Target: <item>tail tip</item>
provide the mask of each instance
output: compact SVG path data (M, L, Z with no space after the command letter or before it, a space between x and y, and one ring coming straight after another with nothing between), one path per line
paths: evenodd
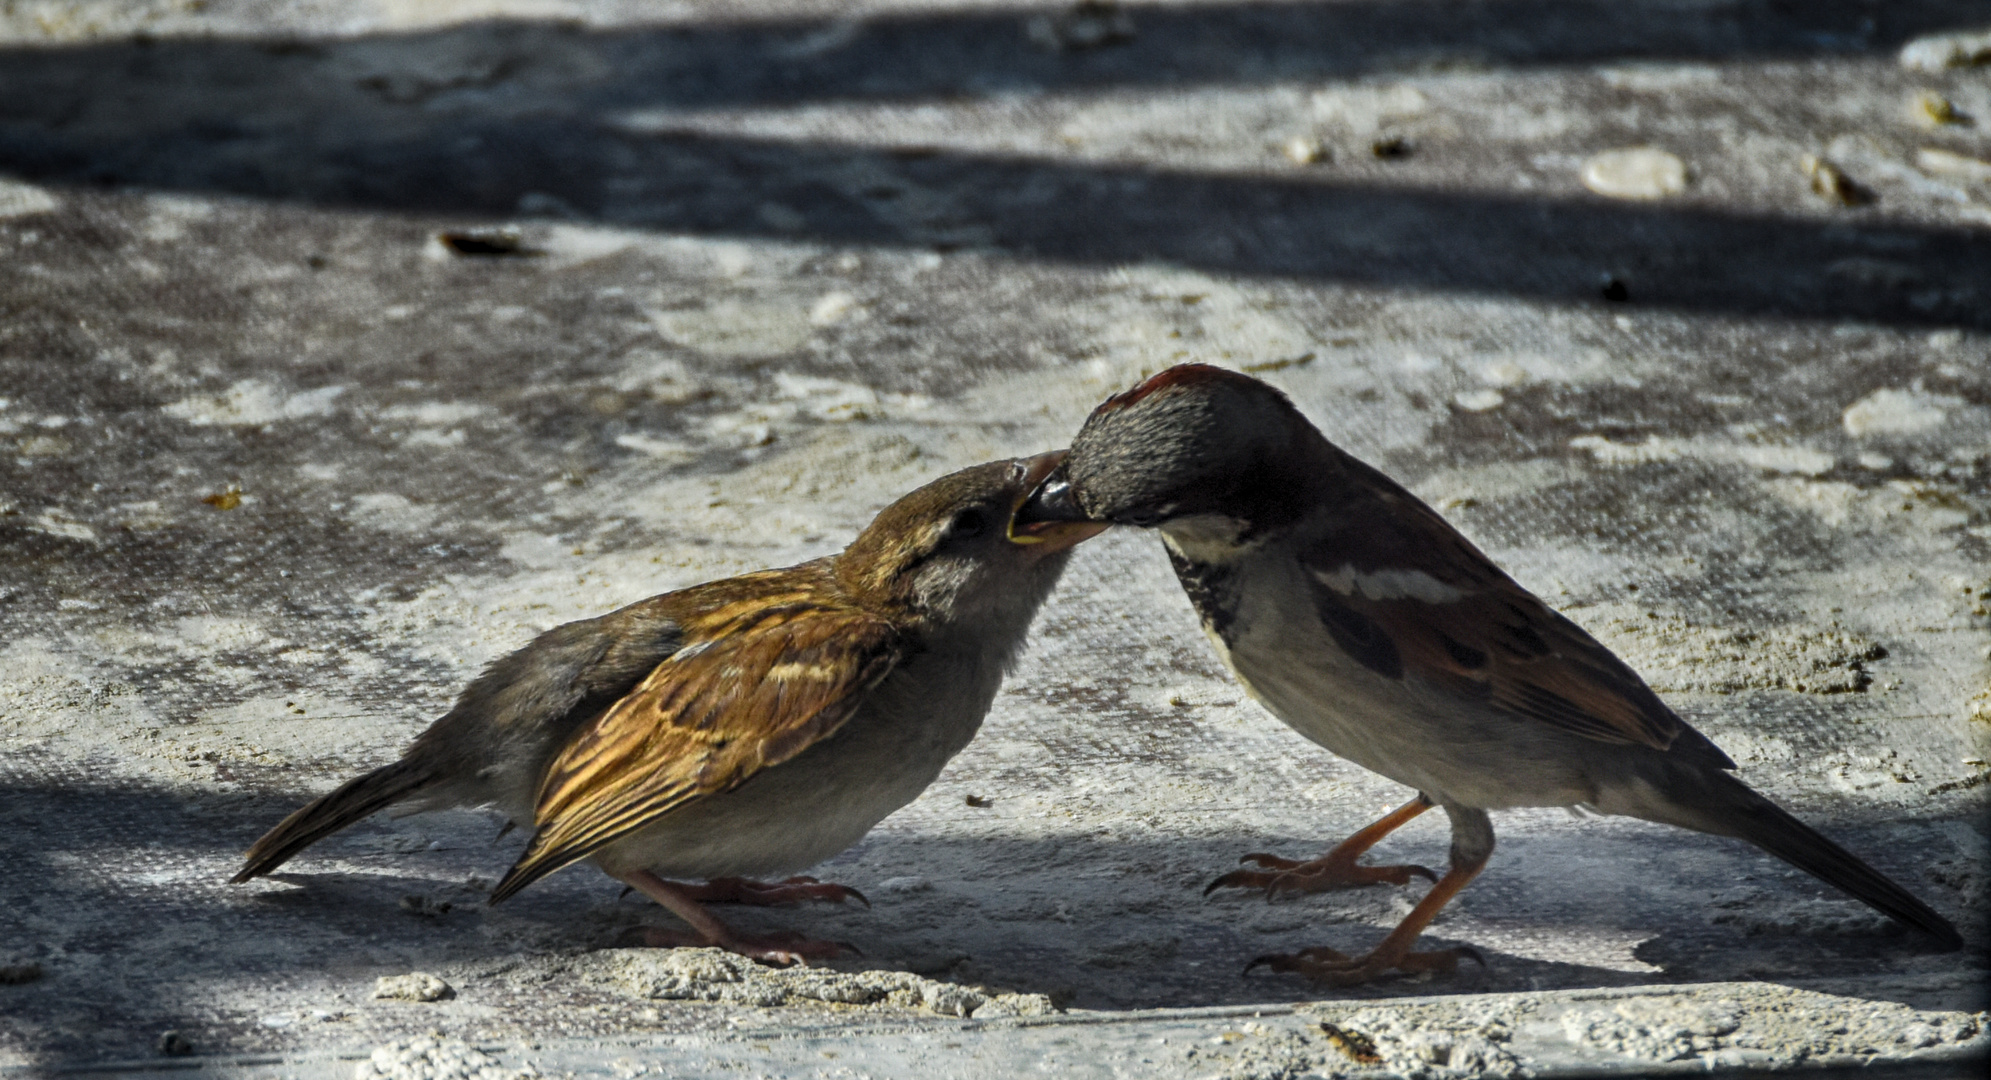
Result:
M1958 930L1946 920L1938 919L1935 924L1916 927L1937 942L1943 952L1953 952L1962 950L1966 943Z
M493 888L486 906L494 906L510 897L530 883L530 879L523 877L514 866Z

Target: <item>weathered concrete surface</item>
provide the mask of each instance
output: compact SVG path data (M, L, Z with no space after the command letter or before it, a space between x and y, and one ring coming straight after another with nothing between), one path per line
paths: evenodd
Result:
M836 20L806 6L319 5L0 3L0 968L0 1062L22 1069L149 1058L164 1031L243 1070L328 1071L432 1029L548 1071L718 1070L730 1054L761 1072L926 1075L946 1055L830 1066L814 1040L971 1045L997 1060L1147 1070L1126 1039L1222 1038L1160 1008L1258 1007L1288 1058L1167 1068L1260 1076L1336 1070L1316 1023L1407 992L1429 1001L1350 1024L1387 1040L1528 1006L1615 1015L1509 1039L1528 1069L1660 1062L1603 1046L1682 992L1786 1018L1766 1047L1688 1043L1683 1062L1743 1065L1981 1053L1991 623L1991 184L1967 163L1991 158L1991 68L1907 69L1895 57L1910 40L1983 22L1976 4L1185 4L1130 8L1132 42L1062 53L1031 42L1056 8L899 4ZM1765 788L1964 923L1972 952L1935 956L1806 878L1727 842L1627 822L1507 813L1495 862L1433 931L1487 952L1488 969L1375 987L1320 1006L1303 983L1236 972L1254 954L1312 944L1362 948L1409 904L1380 889L1274 903L1197 894L1242 851L1314 852L1404 793L1314 749L1243 699L1215 665L1151 540L1111 534L1083 551L984 733L933 790L821 872L866 890L878 907L739 913L859 944L857 1002L718 992L660 999L613 946L657 913L583 866L494 909L480 895L516 851L486 814L369 821L255 886L222 885L244 845L301 800L392 756L482 664L546 626L672 587L830 551L892 496L950 467L1059 445L1099 396L1184 358L1253 367L1290 391L1331 436L1411 483L1529 585L1614 645ZM1583 188L1591 155L1644 143L1686 163L1686 191L1651 202L1609 201ZM1059 1019L949 1021L976 985L1074 1009ZM452 986L441 1001L375 1000L375 979L420 971ZM1869 201L1847 207L1810 191L1803 155L1832 162ZM1384 845L1383 858L1441 861L1443 826L1420 822ZM433 238L473 228L526 254L466 257ZM1854 1009L1907 1039L1831 1032ZM1923 92L1977 122L1934 125Z
M1464 996L1441 999L1072 1014L1032 1019L914 1021L832 1011L743 1018L729 1031L660 1036L624 1035L598 1040L480 1046L432 1032L358 1052L232 1057L206 1062L205 1068L244 1078L447 1076L506 1078L556 1075L633 1077L647 1074L689 1078L788 1075L972 1078L1050 1074L1083 1078L1323 1077L1386 1073L1416 1078L1704 1074L1712 1070L1804 1068L1807 1075L1897 1079L1975 1076L1990 1036L1963 1014L1933 1017L1899 1004L1866 1002L1758 984L1719 983L1667 989ZM153 1060L100 1065L126 1075L173 1075L175 1062Z

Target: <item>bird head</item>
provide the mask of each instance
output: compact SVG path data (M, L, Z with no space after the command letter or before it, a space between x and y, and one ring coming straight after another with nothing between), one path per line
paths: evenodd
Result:
M1042 523L1090 521L1139 526L1163 526L1197 517L1218 520L1239 528L1275 525L1302 505L1319 435L1283 394L1255 378L1207 365L1191 364L1170 368L1103 402L1089 416L1066 458L1021 508L1018 518L1028 528Z
M1019 634L1060 574L1074 545L1108 527L1103 522L1045 521L1019 525L1015 515L1025 500L1065 458L1063 450L1029 458L990 462L944 476L906 495L882 511L836 560L836 573L846 589L861 600L891 609L932 629L955 625L1013 624Z

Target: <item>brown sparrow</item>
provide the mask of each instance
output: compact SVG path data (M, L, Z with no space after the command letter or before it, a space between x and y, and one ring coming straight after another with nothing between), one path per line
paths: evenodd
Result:
M310 844L389 805L408 811L489 804L536 828L523 855L493 891L493 903L582 858L651 897L691 925L695 935L663 935L660 943L713 945L779 964L835 954L842 946L781 937L753 941L736 935L699 905L701 900L844 899L855 891L802 878L767 886L744 878L799 870L839 853L924 790L974 735L1074 545L1106 527L1086 522L1014 527L1015 508L1064 455L988 463L938 479L891 504L843 553L802 564L699 585L555 628L490 666L398 761L355 779L292 814L254 844L234 882L268 873ZM707 887L682 885L671 878L708 880Z
M1471 950L1410 951L1425 925L1486 865L1495 843L1488 810L1532 806L1583 807L1743 839L1955 950L1962 940L1948 921L1896 884L1735 778L1731 759L1666 706L1636 673L1587 633L1514 582L1432 509L1380 472L1332 445L1281 393L1252 378L1205 365L1184 365L1162 372L1095 408L1066 459L1018 514L1019 521L1099 521L1158 528L1177 575L1223 660L1251 695L1299 733L1350 761L1416 789L1418 796L1311 863L1249 854L1262 869L1234 871L1211 885L1309 891L1432 876L1436 883L1397 928L1365 957L1315 949L1253 961L1336 984L1356 984L1389 970L1449 970ZM1420 867L1359 866L1357 858L1390 831L1436 804L1452 821L1450 867L1441 878Z

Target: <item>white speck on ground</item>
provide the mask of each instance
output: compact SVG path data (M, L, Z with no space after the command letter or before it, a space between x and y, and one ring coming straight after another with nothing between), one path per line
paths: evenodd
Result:
M1905 69L1938 74L1946 69L1976 65L1991 61L1991 29L1968 31L1955 31L1915 38L1903 47L1899 54L1899 62Z
M1885 388L1876 391L1847 407L1843 415L1843 424L1848 434L1856 438L1875 436L1927 435L1943 427L1952 411L1964 406L1965 402L1958 397L1911 390Z
M219 394L191 396L165 406L163 412L197 426L259 426L283 421L328 415L332 410L335 400L346 392L346 387L337 385L288 395L268 381L253 378L238 381Z
M1599 152L1583 164L1582 179L1586 187L1599 194L1615 198L1646 200L1660 199L1680 194L1686 190L1688 179L1687 166L1676 154L1650 147L1637 147Z
M40 187L9 178L0 178L0 219L20 218L55 210L61 205L59 200L51 193Z

